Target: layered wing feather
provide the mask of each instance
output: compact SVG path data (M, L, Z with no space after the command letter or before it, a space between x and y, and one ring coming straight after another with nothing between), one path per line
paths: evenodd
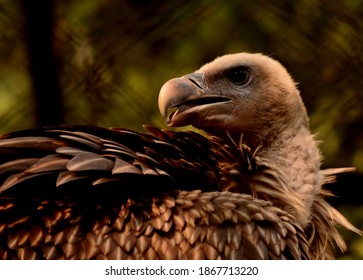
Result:
M296 201L283 194L284 190L278 177L265 167L255 165L254 156L246 146L227 142L215 137L207 138L192 132L174 132L148 127L150 133L138 133L128 130L78 126L68 126L18 132L3 136L0 142L1 163L0 168L0 258L5 259L292 259L306 259L314 257L308 246L307 235L292 215L281 209L280 204L293 205Z

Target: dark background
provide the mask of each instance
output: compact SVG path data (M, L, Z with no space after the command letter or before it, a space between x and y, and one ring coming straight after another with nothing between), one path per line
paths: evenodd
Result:
M355 166L358 172L339 177L339 183L329 187L339 196L331 200L354 224L363 229L363 44L363 0L331 0L229 1L170 1L100 0L96 1L76 0L53 1L49 0L0 0L0 133L43 125L64 123L73 124L90 124L108 127L124 127L140 131L143 124L164 125L157 108L157 98L159 90L164 82L171 78L191 72L220 55L242 51L265 53L282 62L298 83L310 116L312 130L322 142L321 147L324 158L323 167ZM348 254L342 258L363 259L363 239L343 231L349 244Z

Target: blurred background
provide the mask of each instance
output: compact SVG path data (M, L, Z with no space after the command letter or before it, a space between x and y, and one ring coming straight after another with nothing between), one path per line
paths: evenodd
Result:
M294 0L264 1L260 0L210 1L82 0L39 0L35 1L19 0L0 0L0 133L50 124L89 124L110 127L122 127L142 131L142 123L165 127L157 107L158 92L164 82L171 78L189 73L215 58L226 53L245 52L261 52L269 55L283 63L298 84L310 116L311 128L321 142L324 159L323 167L355 166L358 172L339 177L339 182L329 187L338 196L330 200L357 226L363 230L363 28L363 0ZM347 254L339 258L363 259L363 239L347 232L343 232L349 245Z

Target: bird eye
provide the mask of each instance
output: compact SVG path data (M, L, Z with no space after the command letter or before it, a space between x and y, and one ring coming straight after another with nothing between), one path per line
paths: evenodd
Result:
M249 81L250 75L246 67L236 67L227 72L227 76L229 80L233 83L237 85L243 85L247 83Z

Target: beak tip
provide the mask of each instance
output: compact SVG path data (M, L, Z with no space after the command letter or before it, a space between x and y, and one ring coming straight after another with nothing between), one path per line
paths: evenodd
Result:
M167 117L167 113L170 107L170 105L173 99L174 85L173 79L168 81L162 86L162 87L159 93L158 102L159 111L165 120Z
M183 77L171 79L164 84L160 90L158 100L158 104L159 110L164 119L167 126L172 126L176 125L173 118L178 114L173 114L172 110L176 110L180 105L189 100L189 99L198 95L198 90L194 83L190 82L190 79L186 78L184 75Z
M159 93L158 102L159 111L164 118L167 118L169 109L176 106L182 102L194 92L192 86L187 83L183 78L175 78L166 82L162 87Z

